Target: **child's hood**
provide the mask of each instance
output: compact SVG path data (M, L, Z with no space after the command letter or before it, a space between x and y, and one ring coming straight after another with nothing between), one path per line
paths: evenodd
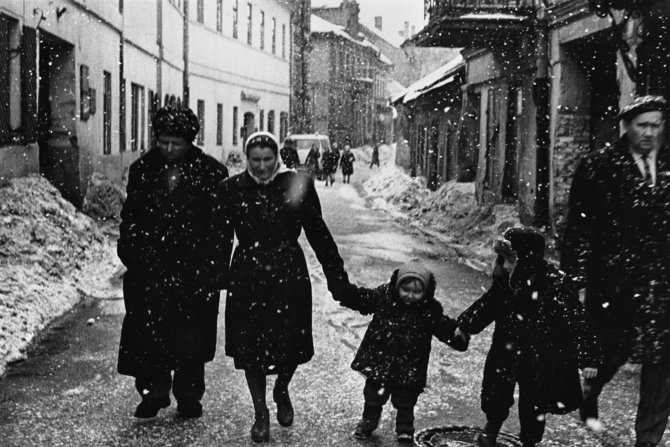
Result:
M427 283L426 286L426 292L424 298L417 304L422 305L429 302L434 299L436 287L436 281L434 276L432 272L428 271ZM399 279L401 278L401 268L394 270L394 271L391 277L388 290L389 296L391 296L393 300L400 300L398 292Z

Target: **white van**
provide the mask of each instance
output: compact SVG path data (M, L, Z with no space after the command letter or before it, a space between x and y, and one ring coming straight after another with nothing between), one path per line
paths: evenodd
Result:
M322 156L324 151L330 148L330 142L328 136L316 134L293 134L286 137L284 145L289 141L293 142L294 146L297 150L299 158L300 166L298 167L304 167L307 156L312 146L315 145L319 151L320 156ZM319 158L319 165L321 165L321 158Z

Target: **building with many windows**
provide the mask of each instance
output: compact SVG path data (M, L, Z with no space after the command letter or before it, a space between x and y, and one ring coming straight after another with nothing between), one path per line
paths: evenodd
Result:
M291 41L289 0L144 0L140 1L76 0L8 0L0 3L0 179L40 172L59 188L65 197L77 205L81 204L90 174L98 172L117 182L123 182L130 164L152 146L150 123L154 110L167 103L187 104L199 116L202 128L196 143L217 159L225 161L230 151L241 151L246 135L257 129L269 130L281 138L287 133L290 89L289 64Z

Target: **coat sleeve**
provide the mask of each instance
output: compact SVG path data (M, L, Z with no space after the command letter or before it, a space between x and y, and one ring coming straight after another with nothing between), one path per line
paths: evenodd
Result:
M119 231L119 238L117 242L117 253L121 261L128 269L138 272L148 268L145 250L147 242L147 236L141 227L139 220L139 214L143 205L141 184L142 182L141 175L137 162L130 166L127 188L127 196L120 213L121 221Z
M467 348L467 343L464 344L454 338L454 334L457 327L456 321L443 313L443 308L441 304L435 300L432 300L429 312L429 322L432 335L442 342L447 344L458 351L465 351Z
M564 283L555 286L553 293L557 306L555 310L557 318L563 319L573 346L577 362L579 368L594 367L601 367L603 360L599 341L595 333L575 290Z
M306 236L322 267L328 283L328 287L336 300L344 293L350 293L351 287L347 273L344 268L344 264L334 240L322 216L320 203L313 181L310 177L304 177L304 199L301 208L301 220Z
M212 206L212 211L209 217L209 229L206 244L207 250L206 267L203 269L205 280L201 282L210 285L212 290L220 290L225 289L225 273L227 269L227 265L222 260L222 255L218 249L219 244L218 223L222 217L219 213L220 205L218 200L219 194L219 186L228 176L228 171L226 167L217 162L212 172L212 176L213 186L210 190L210 202Z
M567 220L563 238L560 260L561 269L567 273L577 284L579 288L585 287L588 263L593 251L592 242L595 235L598 231L596 220L596 212L599 207L596 191L596 184L593 174L593 160L586 158L581 160L576 170L571 186L569 195Z
M217 191L213 215L211 232L212 236L212 241L211 245L212 253L210 257L212 265L214 288L218 290L228 289L228 274L230 266L230 260L233 247L234 237L234 228L232 220L232 215L231 200L229 190L230 183L226 181L221 181Z
M478 334L494 321L503 303L505 291L494 281L487 292L460 315L457 320L457 326L466 333L471 334Z
M365 315L373 314L381 302L388 294L389 284L383 284L375 288L356 287L352 286L349 292L336 297L340 304L346 307Z

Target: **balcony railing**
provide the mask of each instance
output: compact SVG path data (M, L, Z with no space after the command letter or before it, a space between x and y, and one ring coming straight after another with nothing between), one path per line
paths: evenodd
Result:
M526 15L534 11L539 0L424 0L424 12L430 17L430 21L446 16L456 17L467 14L474 13L492 13L522 15Z

